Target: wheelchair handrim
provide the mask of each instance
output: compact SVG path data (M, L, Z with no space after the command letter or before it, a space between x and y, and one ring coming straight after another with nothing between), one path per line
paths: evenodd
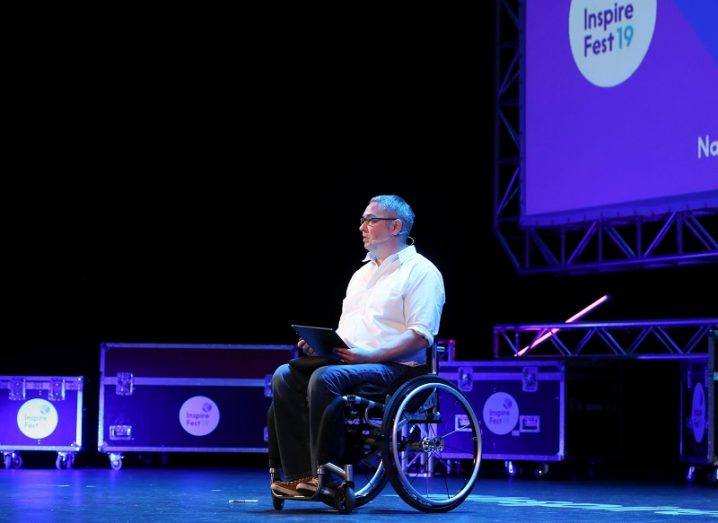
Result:
M371 479L359 490L355 492L357 498L366 496L367 494L372 492L372 489L376 487L380 482L385 473L383 462L383 460L380 460L376 469Z
M455 503L457 498L461 498L467 495L472 488L478 474L481 458L481 442L478 421L470 405L464 396L454 388L447 384L436 382L431 382L419 386L407 394L397 409L392 425L392 436L395 442L399 429L400 414L411 399L419 393L428 388L439 389L445 390L458 399L472 420L473 424L477 431L473 436L475 455L472 473L465 486L456 494L447 500L431 500L432 505L437 506L443 506ZM397 475L406 488L412 492L412 497L417 498L424 498L405 477L400 465L401 461L398 452L398 445L394 444L392 450L392 452L397 471Z

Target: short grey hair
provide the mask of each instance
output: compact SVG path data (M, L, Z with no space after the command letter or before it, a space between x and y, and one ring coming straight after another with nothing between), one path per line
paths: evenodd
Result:
M370 203L375 203L382 206L385 209L393 214L402 221L402 229L399 235L406 237L410 232L414 222L415 215L409 204L402 198L396 195L379 195L371 198Z

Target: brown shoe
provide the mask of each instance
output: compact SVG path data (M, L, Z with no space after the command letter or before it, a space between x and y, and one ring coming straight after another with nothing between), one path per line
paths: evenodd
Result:
M290 496L304 496L306 495L298 490L298 484L305 484L313 479L312 477L306 477L294 480L288 481L276 481L271 484L271 489L274 493Z
M306 496L312 496L317 492L319 484L319 480L318 476L313 476L315 477L307 478L296 485L298 491L302 494Z

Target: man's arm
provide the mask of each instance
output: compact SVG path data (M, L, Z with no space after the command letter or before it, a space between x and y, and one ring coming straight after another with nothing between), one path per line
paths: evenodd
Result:
M343 361L351 363L375 363L387 361L395 361L414 353L418 350L427 346L427 340L422 336L412 329L408 330L397 336L388 344L380 349L368 349L357 347L349 349L345 348L338 348L334 351Z

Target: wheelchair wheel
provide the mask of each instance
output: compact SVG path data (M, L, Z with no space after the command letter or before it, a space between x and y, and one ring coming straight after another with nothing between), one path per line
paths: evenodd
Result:
M341 514L350 514L355 506L355 494L353 489L350 485L342 484L337 489L334 495L334 501L335 507Z
M272 495L272 502L274 510L279 511L283 510L284 504L284 500L279 498L277 498Z
M459 506L470 493L478 476L481 457L481 441L479 425L472 408L465 396L452 383L431 375L414 378L398 389L387 404L383 424L386 435L383 454L387 475L398 495L412 507L425 512L447 512ZM458 459L462 466L455 466Z
M354 483L356 487L354 507L359 507L368 503L374 499L383 489L388 481L383 461L379 454L373 454L354 464Z

